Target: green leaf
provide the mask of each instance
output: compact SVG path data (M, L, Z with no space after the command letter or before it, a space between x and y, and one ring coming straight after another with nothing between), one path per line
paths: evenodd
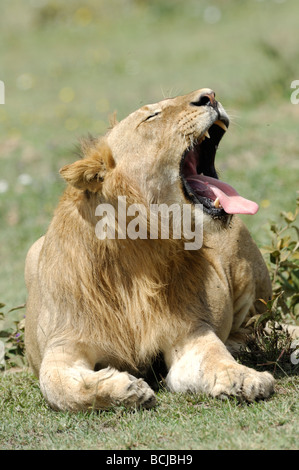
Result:
M279 232L279 228L278 228L276 223L272 223L270 226L270 230L274 233L277 234Z
M277 250L275 250L271 252L270 255L270 261L275 264L276 263L276 259L280 257L280 252Z
M294 214L291 212L282 212L281 214L285 220L288 224L293 223L296 218L296 214Z
M290 297L290 307L294 307L298 302L299 304L299 293L298 293L294 294L294 295Z

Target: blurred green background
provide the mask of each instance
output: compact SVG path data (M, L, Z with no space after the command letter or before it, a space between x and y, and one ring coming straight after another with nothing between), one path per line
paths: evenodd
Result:
M281 211L294 210L298 180L298 136L299 106L291 103L291 82L299 77L299 0L151 0L70 0L66 2L55 0L0 0L0 79L5 83L5 104L0 105L0 300L11 307L26 301L23 272L26 253L32 243L45 232L64 186L58 174L59 167L75 159L75 145L80 137L89 133L96 135L103 134L109 125L109 115L116 111L119 120L142 105L204 87L212 87L233 120L218 152L217 166L221 178L232 185L244 196L259 202L260 208L258 215L243 217L259 246L270 239L267 222L278 218Z

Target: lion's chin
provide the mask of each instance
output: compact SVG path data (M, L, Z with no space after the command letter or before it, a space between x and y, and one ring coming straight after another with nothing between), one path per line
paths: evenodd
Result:
M198 205L194 205L194 212L197 213L197 217L194 219L200 220L202 225L202 231L204 239L205 235L209 235L214 233L219 232L228 227L232 219L233 215L227 214L223 211L224 215L220 217L213 217L202 209L202 206Z
M227 214L225 213L222 217L214 218L216 217L211 217L211 215L204 212L203 213L203 236L215 233L227 228L229 225L233 217L233 215Z

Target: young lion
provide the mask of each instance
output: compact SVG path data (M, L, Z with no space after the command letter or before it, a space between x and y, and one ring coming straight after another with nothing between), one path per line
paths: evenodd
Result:
M242 336L248 318L258 312L262 305L257 299L270 299L271 285L265 264L247 230L236 214L241 213L254 214L259 207L253 202L242 198L232 187L218 179L214 164L216 149L229 124L228 116L211 89L201 89L188 95L144 106L113 127L104 138L83 142L83 159L61 168L61 174L68 184L46 234L32 246L27 256L25 274L29 294L26 319L26 345L29 362L39 380L43 395L52 407L59 410L81 410L106 408L118 404L151 407L156 401L154 392L142 378L158 355L163 355L167 369L166 384L172 392L204 392L214 397L233 396L249 401L269 396L273 392L274 380L269 373L255 371L236 362L230 352ZM119 197L124 197L128 207L145 207L147 215L153 203L191 207L193 229L198 214L203 216L203 246L199 249L186 250L184 236L176 238L171 230L168 240L161 236L129 237L120 228ZM106 236L97 236L98 207L113 208L116 220L106 217ZM125 223L125 229L133 218L129 216Z

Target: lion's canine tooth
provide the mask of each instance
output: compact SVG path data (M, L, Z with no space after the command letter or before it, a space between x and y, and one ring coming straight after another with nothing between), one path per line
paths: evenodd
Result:
M207 131L205 131L204 136L208 138L210 138L209 132Z
M220 204L220 201L218 197L217 197L214 202L214 206L217 208L219 208Z
M215 124L222 128L225 132L227 131L227 127L222 121L218 120L213 124Z

